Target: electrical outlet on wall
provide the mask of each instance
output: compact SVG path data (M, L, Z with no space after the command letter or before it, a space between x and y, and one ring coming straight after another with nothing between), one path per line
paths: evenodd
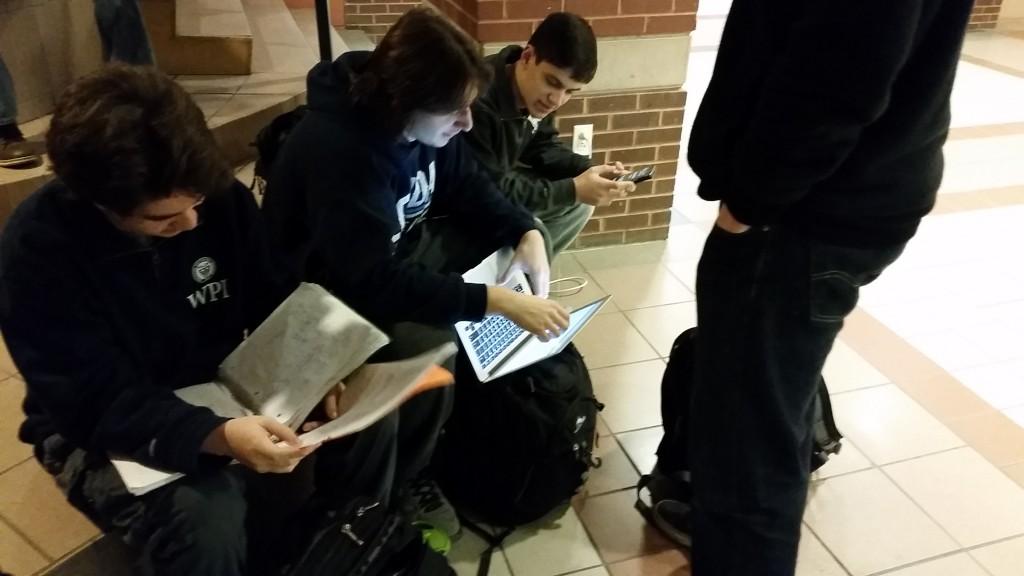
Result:
M584 124L582 125L575 125L573 129L572 147L573 153L590 157L592 156L593 128L593 124Z

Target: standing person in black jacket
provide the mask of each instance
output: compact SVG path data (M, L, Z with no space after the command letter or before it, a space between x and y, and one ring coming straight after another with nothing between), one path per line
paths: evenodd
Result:
M275 163L263 205L273 241L303 279L321 284L392 336L393 342L383 353L389 358L408 356L455 336L452 327L456 321L481 319L485 314L501 314L542 338L561 332L568 324L568 312L546 298L550 273L544 242L530 214L505 199L485 173L478 170L459 133L472 129L470 106L488 79L489 71L473 41L438 13L428 8L415 8L400 18L373 52L349 52L330 63L319 63L308 75L309 111L293 130ZM535 296L524 295L503 287L466 283L460 275L499 247L515 247L513 265L528 273ZM415 517L456 537L461 529L453 510L429 476L421 476L410 487L409 504L416 503ZM434 423L433 443L450 411L451 390L441 389L418 396L401 408L402 427L409 421ZM431 457L429 452L407 456L424 468Z
M943 168L942 148L950 122L950 95L972 0L932 0L833 2L735 0L729 15L712 80L697 116L690 141L689 161L701 180L699 192L703 199L720 201L719 215L699 263L697 285L698 319L694 389L690 411L690 452L694 513L673 516L679 534L692 532L694 576L789 576L794 574L802 515L807 494L813 400L823 365L845 318L856 306L860 287L874 280L900 253L934 203Z
M36 458L55 478L71 503L101 527L140 549L147 574L230 576L247 573L246 484L259 472L289 473L313 448L296 448L297 438L289 428L266 416L226 419L178 399L173 390L213 380L220 362L283 300L296 284L270 260L260 214L251 193L234 178L198 108L175 82L152 69L112 65L71 85L59 100L47 137L48 152L57 178L21 203L0 236L0 330L28 389L19 439L34 446ZM389 498L398 425L394 416L352 438L333 442L317 451L316 483L324 497L343 500L356 494ZM138 497L130 495L108 459L108 454L122 454L145 465L187 474L184 478ZM257 513L268 503L253 502ZM233 458L244 466L225 466ZM334 390L324 404L338 398Z
M508 198L530 210L540 220L551 259L572 243L589 219L595 206L605 206L633 191L636 185L629 182L616 182L612 178L626 173L620 163L592 167L589 157L576 154L561 142L554 121L554 113L595 77L597 66L597 42L590 25L579 15L557 11L546 17L533 33L525 47L512 45L487 58L495 76L491 86L473 105L474 129L465 136L479 161L488 171Z

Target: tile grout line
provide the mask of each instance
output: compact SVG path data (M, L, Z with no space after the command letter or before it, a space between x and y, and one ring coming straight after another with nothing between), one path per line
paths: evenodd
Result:
M951 551L926 558L910 562L867 574L866 576L883 576L895 573L906 569L924 565L928 563L943 559L948 558L967 553L966 549L962 548L960 549ZM990 575L990 572L978 563L973 557L968 554L969 559L980 567L986 575Z
M30 455L21 460L14 463L7 467L0 470L0 475L2 475L25 463L26 461L31 460L34 456L30 454ZM16 442L21 443L21 441L16 438L15 439Z
M41 555L44 560L48 561L47 568L53 565L57 560L53 558L41 548L26 534L1 513L0 514L0 523L4 524L32 548Z
M1024 532L1015 534L999 538L991 541L968 546L961 546L959 550L955 550L927 558L890 568L877 572L869 574L868 576L883 576L900 570L934 561L938 559L954 556L960 554L965 554L988 575L993 574L970 553L984 548L1012 541L1018 539L1024 536Z
M936 376L948 377L951 382L955 382L961 389L972 395L977 396L975 392L965 385L949 371L934 361L928 356L887 325L868 312L859 305L853 313L860 317L856 324L863 325L856 331L864 331L870 334L878 331L887 332L896 343L904 348L904 352L917 355L935 366L938 370ZM964 442L964 444L979 453L986 462L1005 474L1003 468L1024 462L1024 460L1012 462L1002 465L994 461L982 450L977 447L968 439L963 438L951 425L954 421L961 421L967 418L998 415L1005 415L983 399L978 397L992 412L981 412L967 416L962 416L952 419L943 419L927 406L916 398L914 394L894 379L890 379L892 384L905 394L928 414ZM847 339L846 344L863 359L878 370L876 363L869 358L873 353L866 354L857 348ZM1014 480L1017 485L1024 489L1024 481ZM861 340L864 338L854 338L851 340Z
M852 573L827 544L813 529L803 518L801 522L814 537L845 574L847 576L852 576Z
M894 465L911 462L921 459L943 454L971 447L964 443L963 445L945 449L895 461L884 464L877 464L861 451L865 458L871 465L867 468L839 473L822 478L814 479L810 480L810 484L817 486L822 484L832 479L845 477L875 469L879 469L885 466Z
M892 386L899 388L896 384L890 381L877 384L873 384L857 388L850 389L832 393L831 391L829 394L830 398L847 395L868 390L879 388L886 386Z
M42 570L49 571L62 565L66 562L72 559L79 553L90 547L100 540L108 536L107 534L101 531L100 533L84 542L80 545L70 550L58 558L54 559L51 563ZM110 538L116 538L116 536L111 533ZM40 572L41 574L45 572Z
M997 72L1001 73L1021 79L1024 79L1024 70L1019 69L992 61L988 59L961 53L960 60Z

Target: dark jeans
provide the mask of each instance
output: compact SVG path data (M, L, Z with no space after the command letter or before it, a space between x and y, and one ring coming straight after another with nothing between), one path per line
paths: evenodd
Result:
M137 0L94 0L94 14L102 45L104 61L116 61L136 65L153 65L154 57Z
M12 78L4 62L2 56L0 56L0 126L12 125L16 123L17 115L17 103L15 97L14 87Z
M262 574L282 559L277 555L290 531L301 528L287 522L309 500L336 508L362 494L390 503L400 488L427 464L451 402L451 390L444 389L421 394L362 433L325 444L289 475L258 474L235 464L208 474L187 476L138 498L128 493L112 465L104 456L69 449L57 435L47 440L41 450L44 466L52 472L71 503L105 531L115 533L140 552L140 573L159 575L231 576L245 574Z
M880 249L860 249L826 245L784 227L733 235L717 227L709 235L697 272L698 327L694 388L691 407L690 450L694 496L693 553L694 576L793 576L807 491L813 402L822 366L845 319L857 303L860 287L874 280L902 252L904 244Z

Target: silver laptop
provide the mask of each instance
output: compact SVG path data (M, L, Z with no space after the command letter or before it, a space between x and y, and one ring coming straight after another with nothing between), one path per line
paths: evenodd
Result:
M561 352L600 309L611 296L604 296L571 312L569 328L557 337L544 342L519 327L509 319L499 315L490 315L477 322L464 321L456 323L456 330L479 381L486 382L505 375ZM512 250L504 249L491 255L475 268L463 275L467 282L496 285L498 279L509 267L513 254ZM509 289L527 294L533 293L523 272L516 271L503 286Z

